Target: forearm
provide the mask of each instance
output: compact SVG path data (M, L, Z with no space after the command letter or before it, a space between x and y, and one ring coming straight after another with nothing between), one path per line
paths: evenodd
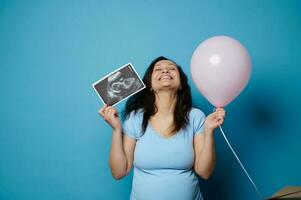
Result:
M127 167L127 162L123 146L123 137L122 130L113 130L112 135L112 141L110 153L110 158L109 163L113 177L116 179L120 179L124 176L126 175Z
M215 165L216 157L215 152L214 131L210 130L205 130L204 135L204 144L202 149L199 153L198 159L196 164L197 168L197 173L203 177L204 179L208 179L212 173L215 167Z

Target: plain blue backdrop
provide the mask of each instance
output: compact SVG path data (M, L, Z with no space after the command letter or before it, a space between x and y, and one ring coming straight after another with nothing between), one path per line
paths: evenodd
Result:
M263 196L269 196L285 185L301 185L301 105L300 79L301 55L301 1L250 0L246 1L211 0L205 1L153 1L149 0L114 1L0 1L0 115L0 200L70 200L129 199L131 187L132 174L118 182L112 178L108 165L109 152L111 140L111 127L102 120L97 112L102 107L102 103L90 85L102 76L131 61L141 77L154 57L162 55L173 59L181 65L189 78L194 103L208 115L213 108L196 89L192 82L189 69L192 53L200 42L214 35L226 35L236 38L249 50L253 64L253 72L249 83L239 97L226 107L227 117L223 127L231 143L260 190ZM256 192L238 164L218 129L215 134L217 153L217 165L213 176L207 181L200 180L200 187L207 199L244 200L256 200ZM120 112L124 107L124 102L116 106Z

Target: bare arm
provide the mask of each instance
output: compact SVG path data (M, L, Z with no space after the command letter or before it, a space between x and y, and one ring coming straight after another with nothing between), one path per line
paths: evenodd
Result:
M213 131L207 130L202 134L198 134L194 139L195 157L194 169L196 173L204 179L208 179L211 175L215 167L216 156L215 155L215 151L214 136Z
M113 130L112 138L112 142L111 146L109 163L111 171L113 177L118 180L122 178L127 175L130 171L132 167L135 146L136 142L137 141L133 139L122 133L122 130Z
M215 146L214 137L214 131L218 126L222 125L224 120L225 114L225 112L223 108L218 108L215 112L211 114L206 118L205 123L204 133L196 135L194 139L194 144L195 158L194 169L196 173L200 176L205 179L207 179L210 177L214 170L216 162Z
M109 164L111 171L113 177L118 180L122 178L128 174L132 167L134 152L136 141L137 140L133 139L122 133L122 126L119 117L118 113L115 108L106 105L100 109L99 113L109 125L113 128L112 135L112 141L110 153Z

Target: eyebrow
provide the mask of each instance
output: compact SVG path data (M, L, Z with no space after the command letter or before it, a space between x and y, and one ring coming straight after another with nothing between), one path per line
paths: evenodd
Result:
M172 62L171 62L167 65L172 65L176 66L176 64ZM161 64L155 64L154 67L157 66L161 66Z

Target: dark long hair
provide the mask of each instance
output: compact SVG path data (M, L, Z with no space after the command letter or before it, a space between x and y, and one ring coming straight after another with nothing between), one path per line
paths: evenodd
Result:
M192 103L191 90L188 84L187 76L183 71L181 67L172 60L162 56L160 56L153 60L147 69L142 80L147 87L129 98L126 103L125 108L122 113L123 119L127 118L132 111L136 113L139 109L143 109L143 115L142 130L143 134L145 133L150 117L154 115L158 110L155 104L155 95L151 89L151 78L155 64L159 61L163 60L167 60L171 61L175 63L179 71L180 77L180 84L181 89L179 89L177 95L177 99L174 111L174 127L171 133L175 133L181 129L181 128L185 128L188 123L188 118L189 112L192 107Z

